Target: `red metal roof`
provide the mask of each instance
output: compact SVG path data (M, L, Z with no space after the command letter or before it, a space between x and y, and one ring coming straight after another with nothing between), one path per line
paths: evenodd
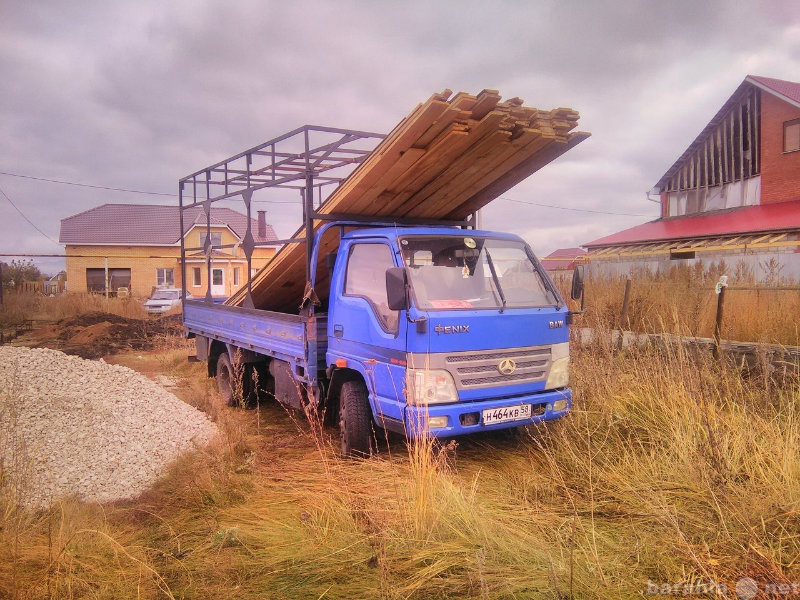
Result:
M66 244L145 245L174 245L179 243L179 210L178 206L123 204L105 204L61 220L60 242ZM213 207L211 211L211 226L227 226L241 239L245 234L247 227L247 216L231 209ZM196 224L201 227L206 226L206 219L202 207L198 206L187 209L184 215L184 234ZM271 225L267 224L265 238L259 237L257 219L251 219L251 230L256 244L273 241L278 239Z
M595 249L602 247L660 241L693 239L723 235L791 230L800 230L800 200L753 206L712 213L655 220L584 244L584 247Z

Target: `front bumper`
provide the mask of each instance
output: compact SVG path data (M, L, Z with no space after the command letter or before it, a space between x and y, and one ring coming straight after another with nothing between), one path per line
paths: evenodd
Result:
M405 411L405 429L408 436L412 438L424 436L449 437L485 431L507 429L560 418L568 413L572 404L572 395L570 387L556 390L521 396L508 397L490 401L466 402L427 406L406 406ZM530 418L486 425L483 421L483 411L521 405L532 404L532 414ZM432 418L440 418L446 417L448 425L441 427L429 427L428 424ZM560 400L566 400L566 408L557 411L553 409L554 403Z

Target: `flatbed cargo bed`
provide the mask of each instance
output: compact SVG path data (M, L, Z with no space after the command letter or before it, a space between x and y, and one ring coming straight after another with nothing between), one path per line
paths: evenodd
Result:
M244 350L248 350L293 364L305 365L307 344L311 343L316 345L317 353L324 360L325 350L327 346L327 320L325 315L316 314L312 320L292 314L230 306L210 304L200 300L188 300L184 302L183 312L184 326L188 333L225 343ZM312 323L314 335L308 335L312 330Z

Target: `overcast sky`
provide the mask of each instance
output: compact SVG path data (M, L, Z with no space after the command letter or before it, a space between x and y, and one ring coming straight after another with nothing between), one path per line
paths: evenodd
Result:
M645 196L749 73L800 82L800 1L735 2L691 0L655 1L393 1L141 0L0 0L0 253L59 254L59 220L104 203L178 203L174 196L138 194L52 183L37 178L174 195L179 178L306 123L386 133L421 101L446 88L475 94L486 87L539 108L570 107L581 112L580 128L593 136L489 205L484 211L484 228L518 232L541 257L560 247L575 246L658 217L658 206ZM263 203L279 236L289 236L300 223L292 203ZM44 271L55 271L62 262L35 259Z

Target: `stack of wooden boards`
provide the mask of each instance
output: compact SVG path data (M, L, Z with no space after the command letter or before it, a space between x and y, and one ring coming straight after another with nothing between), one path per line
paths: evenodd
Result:
M476 95L446 90L413 109L319 208L318 213L400 218L463 220L536 171L588 137L589 133L573 132L580 115L572 109L560 108L547 111L525 106L519 98L502 101L498 91L484 90ZM303 243L285 245L252 280L252 301L255 308L297 313L304 295L306 250ZM318 267L317 294L326 297L328 284L326 269ZM339 236L324 240L319 256L322 261L327 253L335 251ZM228 304L245 305L245 289L229 299ZM304 237L302 227L294 237Z

